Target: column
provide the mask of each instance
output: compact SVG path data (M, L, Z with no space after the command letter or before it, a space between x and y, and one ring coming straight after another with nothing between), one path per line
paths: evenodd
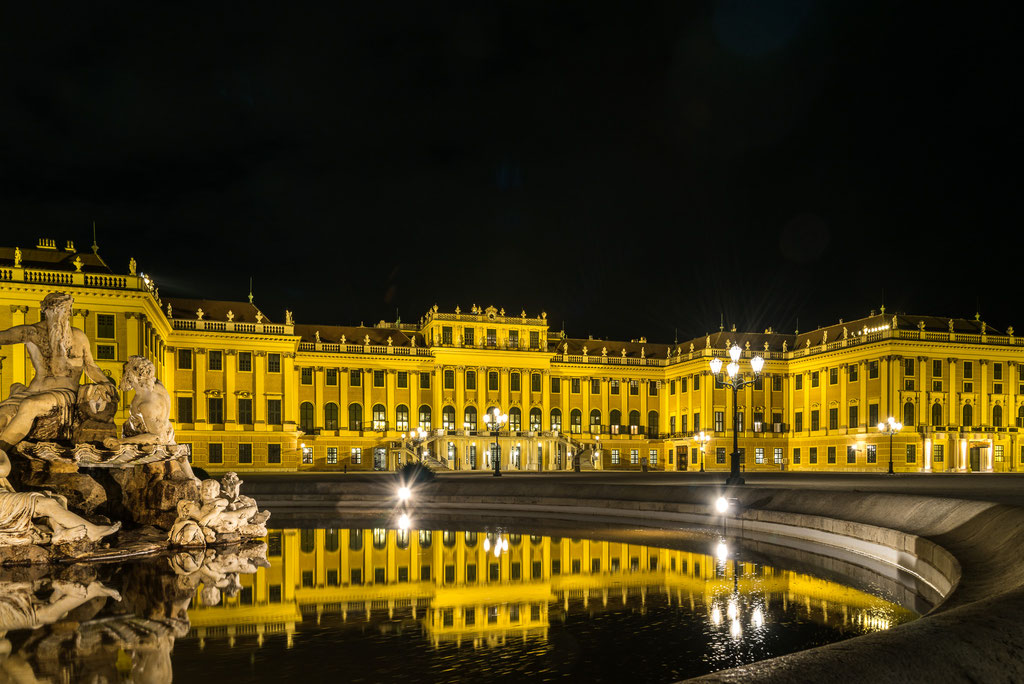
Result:
M205 349L193 349L193 367L192 372L195 391L195 402L194 402L196 430L208 429L207 424L207 420L208 398L206 392L206 370Z
M891 395L891 371L890 367L891 361L891 356L886 356L880 359L880 385L881 389L880 394L882 400L879 409L879 422L885 422L888 417L893 415L891 407L892 406Z
M988 373L989 364L987 359L981 359L978 361L980 368L980 386L977 393L979 400L977 408L979 412L974 419L975 425L991 425L988 400L989 396Z
M136 312L125 312L126 328L125 345L124 354L122 355L125 360L132 355L140 355L142 351L140 325L140 314Z
M325 406L324 393L325 389L324 382L325 370L323 366L316 366L313 370L313 387L314 395L313 399L314 409L314 427L325 428L324 413L324 404Z
M839 414L840 412L839 423L840 427L845 428L847 432L855 426L849 426L849 414L847 396L848 374L848 364L843 364L839 370L840 376L840 401Z
M11 359L10 366L12 373L12 382L27 384L27 361L26 348L24 344L15 344L10 347ZM12 313L12 326L26 325L26 317L29 307L25 305L12 305L10 309ZM74 315L75 320L73 323L74 327L79 327L78 320L79 317L77 313ZM4 397L8 396L5 392Z
M466 394L465 379L465 366L459 366L455 367L455 387L454 394L456 417L456 425L460 430L464 429L465 413L465 398ZM478 420L482 417L478 415Z
M948 370L948 387L946 404L947 414L947 426L960 426L959 393L956 389L956 367L957 359L953 358L947 358ZM956 447L952 444L950 444L950 452ZM956 458L951 454L950 458Z
M551 429L550 415L552 407L550 393L550 370L544 370L541 373L542 404L541 426L543 431L546 425L547 430Z
M163 351L163 360L164 376L160 378L164 386L171 398L171 417L178 423L178 412L177 401L175 397L175 388L176 352L175 348L164 346Z
M442 396L442 370L439 368L434 368L431 372L432 406L432 428L436 430L441 424Z
M283 352L282 357L282 402L284 430L295 430L297 422L298 398L297 390L298 380L294 364L295 352Z
M924 472L932 472L932 438L926 437L924 441Z
M867 364L864 362L858 362L858 376L860 380L860 389L858 417L860 424L867 425L868 429L870 431L871 426L867 424L868 419L867 378Z
M396 431L396 426L397 388L396 389L397 375L397 369L392 368L385 371L385 398L386 418L389 424L389 430Z
M419 409L421 404L420 397L420 372L418 369L409 371L410 407L410 431L419 427ZM343 391L343 397L347 396L347 392Z
M372 430L372 408L373 404L372 400L373 368L362 368L362 394L361 401L363 406L362 413L362 431ZM368 456L372 465L373 454L372 449ZM368 455L364 454L364 460Z
M267 412L265 392L266 362L267 351L255 351L254 356L253 410L254 416L254 424L257 426L266 426ZM266 428L257 428L258 431Z
M223 353L224 365L224 377L225 381L224 396L225 430L231 430L237 429L237 397L235 393L237 366L237 356L235 350L225 349ZM197 366L197 373L205 373L205 369L201 371Z
M499 406L502 411L507 414L510 406L510 369L506 367L499 368Z

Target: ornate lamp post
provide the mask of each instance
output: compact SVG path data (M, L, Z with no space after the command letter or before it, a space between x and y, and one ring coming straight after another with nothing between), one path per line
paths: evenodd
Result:
M891 416L886 421L878 424L879 431L884 435L888 435L890 439L890 444L888 470L888 474L894 474L893 461L893 436L902 429L903 425Z
M698 434L693 436L693 438L699 445L701 457L700 468L700 472L705 472L705 466L704 464L706 444L710 441L711 435L701 430Z
M494 469L493 476L497 477L501 476L500 463L500 447L498 443L498 437L500 429L508 422L508 416L501 412L500 408L495 408L490 412L486 413L483 418L484 421L494 438L495 451L493 457L494 462L493 467Z
M739 346L735 345L728 350L732 361L726 367L728 379L724 378L721 373L723 361L715 356L709 363L712 372L718 386L731 388L733 395L733 451L731 455L731 466L730 475L726 482L727 485L744 484L744 480L740 475L740 470L738 444L738 391L754 383L760 375L764 362L763 358L755 355L750 361L752 376L740 372L739 362L742 352Z

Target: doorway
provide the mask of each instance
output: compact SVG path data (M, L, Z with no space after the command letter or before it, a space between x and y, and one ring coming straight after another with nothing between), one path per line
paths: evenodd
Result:
M969 447L969 454L970 472L981 472L981 447Z

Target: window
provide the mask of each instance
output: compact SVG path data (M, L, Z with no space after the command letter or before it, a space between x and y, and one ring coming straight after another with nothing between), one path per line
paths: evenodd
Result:
M611 410L609 415L610 423L610 430L612 434L618 434L620 429L621 423L621 414L618 409Z
M220 350L210 350L207 355L208 366L208 370L213 371L223 371L223 352Z
M407 406L403 405L396 406L396 420L395 429L402 432L409 432L409 410Z
M782 391L782 375L773 375L771 384L773 392L778 392Z
M238 462L240 464L253 464L252 451L252 443L239 443Z
M969 379L973 378L973 363L970 361L963 361L963 379Z
M700 375L694 375L693 378L693 391L699 391L700 389Z
M834 446L828 446L827 449L827 464L837 464L837 448Z
M115 316L112 314L97 314L97 337L104 339L115 339Z
M313 431L315 426L314 407L311 402L301 402L299 409L300 418L299 425L300 430L309 433Z
M275 373L281 372L281 355L278 353L269 353L267 356L267 368L268 372Z
M560 393L560 378L552 377L551 380L551 390L550 388L551 393Z
M659 417L657 411L652 410L648 412L647 425L647 433L652 436L657 436L659 432Z
M521 410L516 407L510 408L508 424L510 431L517 432L521 430Z
M906 447L906 463L911 464L916 463L916 444L907 444ZM998 451L1002 447L996 447ZM1002 460L1000 452L1000 458L997 460Z
M866 447L866 457L867 463L872 464L877 463L877 445L873 444L867 444Z
M115 344L97 344L96 349L96 360L117 360L117 349Z
M760 464L764 463L764 447L755 447L755 463Z
M856 362L848 366L848 381L853 382L858 381L859 370L859 366Z
M447 369L443 371L443 388L451 390L455 388L455 371L451 369Z
M997 405L992 408L992 418L994 427L1002 427L1002 406Z
M847 464L856 464L856 445L847 445Z
M551 420L551 430L556 431L561 431L561 413L559 409L553 409L550 414Z
M971 427L973 424L973 407L969 404L963 405L962 414L963 418L962 422L962 426L967 427Z
M337 404L329 401L324 408L324 428L327 430L339 430L339 409Z
M610 382L610 395L619 395L620 389L619 380L613 378Z
M519 347L519 330L510 330L508 334L508 346L515 348Z
M994 445L994 458L995 462L1004 462L1004 445Z
M570 432L573 434L578 434L582 433L582 415L580 409L573 409L570 413Z
M453 342L453 331L452 327L448 326L444 326L442 329L442 344L447 345L451 345Z
M838 407L829 407L829 429L834 430L838 429Z
M933 462L940 463L944 461L944 445L938 444L934 444L932 450Z
M651 466L656 466L658 461L658 453L657 449L649 449L649 462Z
M724 411L714 411L714 432L724 432Z
M611 463L614 465L618 465L620 461L620 449L611 449Z
M520 373L516 372L512 372L510 375L510 391L515 392L521 392L521 377Z
M210 397L208 400L208 422L218 424L224 422L223 407L223 398L219 397Z
M373 370L373 387L377 388L381 388L385 387L385 370Z
M797 465L801 463L801 452L800 448L793 448L793 463Z
M454 406L446 406L442 408L442 429L447 431L456 430L455 420L456 421ZM469 419L469 409L471 409L475 415L475 408L469 407L466 413L466 418Z
M580 378L572 378L570 381L571 390L570 390L572 394L581 394L581 382Z
M795 390L803 390L803 374L797 374L795 377Z
M313 452L313 446L301 447L301 458L302 464L306 465L310 465L314 463Z
M915 373L915 363L913 358L904 358L904 375L909 376L913 376Z
M325 372L325 384L329 386L337 386L338 382L338 370L335 368L328 368Z
M905 402L903 409L903 422L904 426L914 426L914 414L915 416L914 405L912 402Z
M475 329L470 327L464 327L463 334L463 341L464 345L469 346L473 346L475 343Z
M429 389L431 385L431 376L430 372L419 372L420 380L420 389Z
M245 425L253 425L253 400L250 398L238 398L238 423Z
M809 464L817 464L818 460L818 451L817 447L809 447Z
M300 369L300 380L301 384L306 385L313 385L313 367L304 367Z
M360 447L352 447L350 454L351 462L356 465L361 464L361 460L362 450Z
M531 392L541 392L541 383L542 381L540 373L532 373L531 376Z
M282 425L282 399L268 399L267 402L268 415L267 420L270 425Z
M357 387L361 386L361 379L362 375L360 370L354 369L349 371L350 378L349 379L349 383L350 387Z
M538 349L540 345L539 331L530 331L529 335L530 345L530 349Z
M780 447L774 447L774 463L777 465L781 465L783 462L783 449Z
M870 427L877 426L879 422L879 404L869 404L869 417L868 424Z
M362 405L358 403L353 403L348 407L349 430L359 431L363 429L362 420Z
M182 396L177 398L178 416L178 423L193 423L193 398Z
M933 426L939 426L943 425L942 408L941 404L937 403L932 405L931 418L931 422Z
M252 372L252 352L238 352L238 370L241 372Z
M941 360L933 360L932 365L932 375L934 378L938 378L942 377L943 373L943 368Z
M658 396L658 382L653 380L648 382L648 396Z
M639 434L639 425L640 415L638 411L634 410L629 412L629 422L630 434Z
M685 435L688 431L687 426L688 421L688 417L685 413L679 417L680 429L680 433Z
M499 391L499 373L496 371L488 371L488 391Z
M877 379L879 376L879 365L877 360L867 361L868 371L868 379Z
M848 427L852 429L859 427L858 405L851 405L848 409Z
M397 388L404 389L408 388L408 371L398 371L396 380Z
M680 393L687 393L687 377L683 377L679 379Z
M963 385L963 391L966 392L973 392L973 383L971 382L964 382Z
M496 329L486 329L486 342L487 346L493 347L497 345L497 336Z
M635 465L639 463L639 449L630 449L630 463Z
M177 367L181 370L192 370L192 349L178 349L177 354Z
M693 418L693 432L699 432L701 429L700 416L700 412L695 412Z
M477 448L475 443L472 443L468 448L468 454L469 464L471 469L477 469Z
M810 413L810 428L813 432L820 429L819 418L819 411L816 409L812 409Z
M541 430L541 410L538 408L534 408L530 410L529 419L530 422L529 427L530 431L537 432Z
M819 385L819 372L814 370L811 374L811 385L810 383L811 388L817 388Z
M208 447L209 463L214 464L219 464L223 463L223 444L217 443L211 443Z
M829 384L832 385L838 384L839 371L838 367L833 367L829 369Z
M716 464L722 465L726 463L726 447L716 447Z
M281 464L281 444L277 443L268 444L268 464Z
M635 380L631 380L629 383L629 394L632 396L639 396L639 383Z

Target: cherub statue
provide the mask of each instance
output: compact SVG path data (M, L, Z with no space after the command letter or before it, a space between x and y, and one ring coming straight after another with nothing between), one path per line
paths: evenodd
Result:
M268 511L260 512L254 500L239 494L240 481L235 473L227 473L224 479L224 492L220 483L210 478L200 483L200 502L184 500L178 502L178 518L170 530L169 541L177 546L201 546L216 542L219 535L238 534L245 537L266 536L266 521L270 515Z

